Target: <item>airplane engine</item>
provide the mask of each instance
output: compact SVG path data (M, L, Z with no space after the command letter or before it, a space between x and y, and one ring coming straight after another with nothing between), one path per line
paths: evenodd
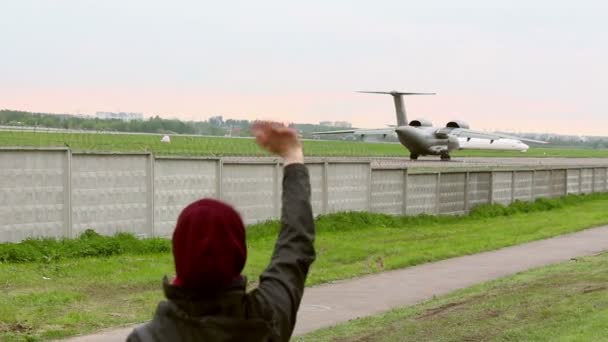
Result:
M458 150L460 149L460 145L459 140L457 137L453 136L448 136L448 151L453 151Z
M458 120L454 120L447 123L446 127L451 128L459 128L470 129L470 128L469 124L463 121Z
M428 121L430 120L421 119L418 119L410 121L409 126L416 127L433 127L432 122Z

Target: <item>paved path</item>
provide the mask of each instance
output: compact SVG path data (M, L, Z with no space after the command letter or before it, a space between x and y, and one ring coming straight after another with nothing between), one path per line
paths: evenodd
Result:
M608 250L608 226L604 226L531 243L473 255L460 257L403 269L327 284L306 289L294 334L303 334L320 328L335 325L356 318L382 312L392 308L411 305L425 300L479 283L534 268L569 260L576 257L588 256ZM133 327L128 327L75 338L71 341L123 341Z

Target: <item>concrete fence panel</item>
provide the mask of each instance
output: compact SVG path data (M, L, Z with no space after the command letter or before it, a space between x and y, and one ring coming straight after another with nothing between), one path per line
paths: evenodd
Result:
M151 189L149 189L149 155L99 155L73 154L72 159L72 236L78 236L87 229L92 229L101 234L110 235L119 232L129 232L141 236L150 236L152 227L150 222L148 194Z
M546 198L551 196L551 171L547 170L540 170L535 172L534 182L535 184L534 195L534 199L544 197Z
M563 196L567 194L567 170L552 170L551 175L551 197L558 197Z
M177 218L183 208L190 203L201 198L219 198L219 160L178 159L156 159L154 163L154 236L170 236L174 229Z
M222 188L221 199L233 205L241 214L246 224L250 224L271 219L278 218L279 212L278 204L279 188L279 180L278 167L274 164L223 164L222 171Z
M404 187L404 170L372 170L372 212L384 213L388 214L399 215L403 215Z
M581 172L581 193L587 194L592 193L593 189L593 169L582 169Z
M567 193L570 194L579 194L581 186L580 182L581 178L581 170L579 169L568 169L567 172Z
M68 182L67 158L69 158L68 151L0 151L0 241L17 242L29 237L58 237L67 235L69 207L67 196Z
M514 190L513 199L521 201L531 201L533 196L533 181L534 173L531 171L517 171L514 175L514 179L515 181L514 186Z
M202 197L219 198L235 206L247 224L279 218L282 170L277 162L248 163L238 162L224 163L218 159L192 158L155 158L149 154L98 154L72 153L66 149L2 149L0 153L0 241L18 242L28 237L76 237L88 228L109 236L117 232L129 232L139 236L169 236L172 232L178 215L187 204ZM315 214L349 211L369 211L392 214L460 214L477 205L494 202L508 205L513 200L527 201L542 197L555 197L570 193L608 192L608 169L604 166L573 169L456 172L407 174L406 169L372 169L370 162L327 162L308 163L311 180L312 207Z
M606 169L602 168L595 168L594 171L593 180L594 178L594 184L593 188L594 192L602 192L606 191Z
M490 172L473 172L469 174L468 185L468 208L465 208L468 210L478 205L490 203L491 177Z
M326 205L325 201L326 197L325 184L325 173L323 164L309 164L307 166L309 170L311 186L311 204L314 214L317 215L325 213L326 208L325 207Z
M441 175L439 189L439 214L453 214L457 215L466 213L465 202L466 173L446 173Z
M439 187L438 182L439 174L410 174L408 176L406 194L406 201L407 205L406 212L407 215L427 214L436 214L438 211L438 193Z
M492 187L493 191L492 196L494 203L499 203L504 205L508 205L512 202L513 194L512 192L513 188L513 172L493 172L492 181Z
M347 211L369 211L371 208L370 198L371 192L371 165L368 163L337 163L328 165L327 175L328 197L328 213Z

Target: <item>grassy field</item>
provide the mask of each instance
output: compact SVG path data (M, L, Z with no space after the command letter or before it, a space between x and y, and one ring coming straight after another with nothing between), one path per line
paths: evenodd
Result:
M550 237L608 223L608 194L596 194L588 196L572 196L526 204L519 203L504 210L499 206L485 207L466 217L394 217L385 215L361 213L336 214L320 217L317 221L318 236L316 242L318 256L306 285L312 285L479 252ZM121 254L104 257L72 257L71 249L79 247L60 246L46 252L53 257L34 257L35 262L0 262L0 340L51 339L144 321L150 319L157 302L163 297L160 288L162 275L173 273L171 253L133 254L123 249ZM252 285L269 260L278 228L276 221L248 228L248 259L245 271ZM22 246L5 244L0 251L10 248L34 248L30 245ZM96 255L89 247L84 248L84 255ZM106 255L107 248L101 246L102 255Z
M583 258L557 265L545 267L452 293L415 306L393 310L381 315L356 320L334 327L317 331L296 339L300 342L309 341L491 341L608 341L608 252L598 256Z
M532 147L525 153L514 151L502 151L480 150L463 150L452 153L452 157L536 157L543 158L547 157L562 158L608 158L608 149L584 149L556 147Z
M18 132L0 131L0 146L25 146L62 147L69 146L74 151L154 152L159 155L227 156L258 156L267 155L249 138L199 137L173 136L170 144L160 142L161 135L98 134L70 133L52 133ZM373 143L338 141L318 141L308 140L304 142L306 154L312 156L366 156L406 157L410 154L402 145L394 143ZM476 157L608 157L608 150L548 148L532 148L526 153L511 151L461 151L454 153L454 156L463 157L467 156Z

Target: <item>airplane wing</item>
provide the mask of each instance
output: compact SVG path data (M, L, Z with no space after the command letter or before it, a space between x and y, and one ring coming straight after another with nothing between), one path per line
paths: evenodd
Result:
M442 129L437 132L438 134L453 135L459 137L471 138L488 139L492 140L503 139L509 139L518 140L523 142L527 142L541 144L548 144L548 142L544 141L537 140L518 137L504 134L483 132L460 128L456 128L451 130L446 130Z
M320 132L316 132L310 133L314 135L333 134L349 134L347 133L358 135L382 135L393 134L395 131L395 129L387 129L384 128L380 129L358 129L344 130L330 131Z
M344 134L353 133L357 130L339 130L335 131L315 132L310 133L314 135L333 134Z

